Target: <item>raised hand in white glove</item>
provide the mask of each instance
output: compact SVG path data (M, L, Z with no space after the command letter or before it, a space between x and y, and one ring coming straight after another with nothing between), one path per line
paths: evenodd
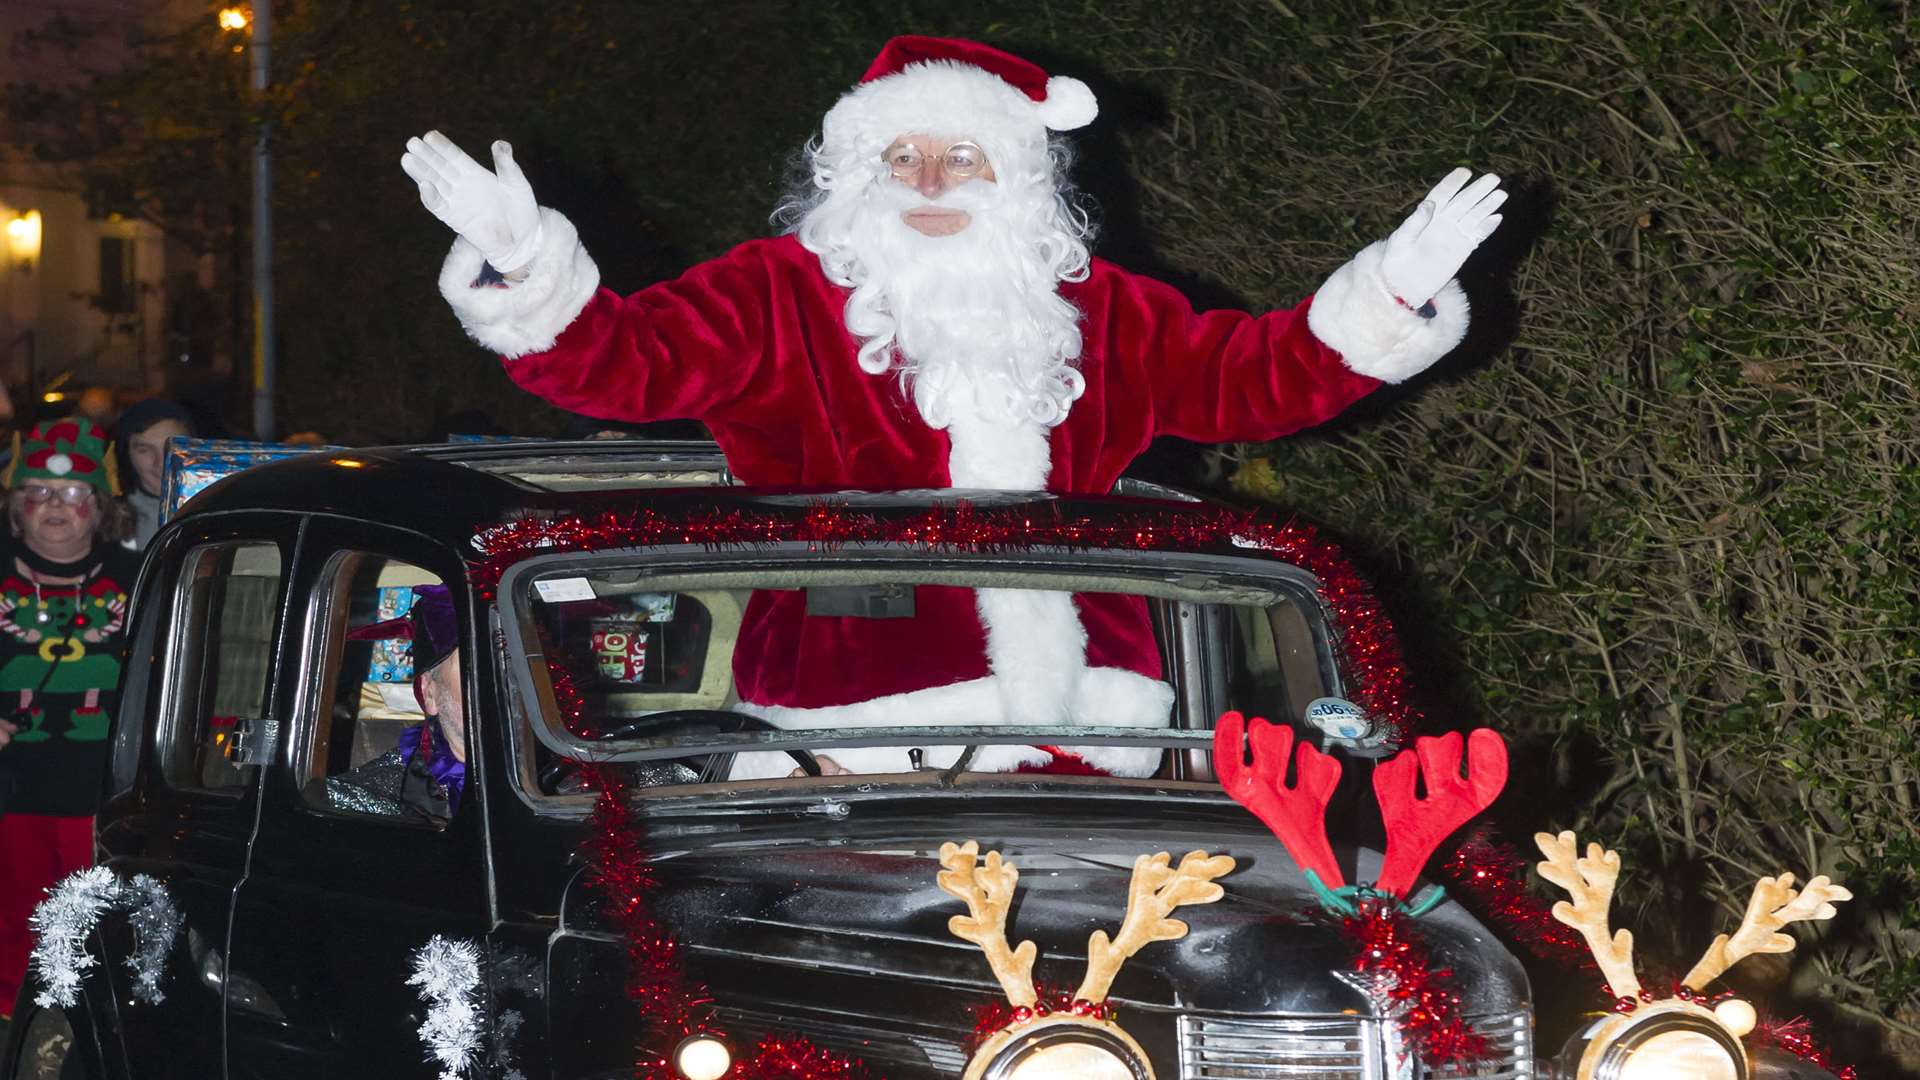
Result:
M1486 174L1469 184L1473 172L1459 167L1440 182L1387 241L1380 270L1388 289L1404 304L1418 310L1455 276L1473 250L1493 233L1503 218L1496 212L1508 197L1496 175Z
M510 145L503 140L492 143L495 170L488 171L438 131L430 131L424 136L408 140L401 167L418 185L423 206L479 250L490 265L502 275L516 272L531 261L540 244L541 214L528 182L513 159Z

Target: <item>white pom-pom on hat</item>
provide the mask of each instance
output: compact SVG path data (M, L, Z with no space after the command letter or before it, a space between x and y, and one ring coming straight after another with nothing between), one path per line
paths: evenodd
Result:
M1046 99L1035 106L1038 117L1047 128L1057 131L1075 130L1091 123L1098 116L1098 106L1094 94L1084 82L1068 76L1053 76L1046 81Z

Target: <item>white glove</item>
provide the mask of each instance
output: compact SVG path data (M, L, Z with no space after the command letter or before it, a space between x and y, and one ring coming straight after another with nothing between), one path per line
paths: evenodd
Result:
M539 209L527 180L512 158L511 146L503 140L492 143L495 169L491 173L438 131L429 131L424 137L409 139L400 166L418 184L422 203L430 212L481 251L487 262L502 275L513 273L530 263L539 247L541 227Z
M1498 189L1500 177L1487 173L1468 186L1472 171L1460 167L1446 176L1387 241L1380 272L1390 292L1407 306L1419 309L1453 279L1472 251L1495 231L1502 219L1496 212L1507 198L1507 192Z

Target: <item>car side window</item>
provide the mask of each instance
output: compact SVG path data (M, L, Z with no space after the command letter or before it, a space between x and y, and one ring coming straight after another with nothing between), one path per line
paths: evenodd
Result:
M461 662L450 594L439 576L410 563L373 552L350 551L334 554L315 589L309 614L309 661L315 672L303 730L311 734L298 767L304 769L303 802L313 810L371 816L407 825L441 827L458 811L464 787L465 733Z
M170 638L163 681L167 715L172 719L163 759L163 772L172 786L217 791L236 789L251 783L254 767L238 761L241 744L250 732L262 731L267 712L282 570L281 550L275 542L239 541L201 545L188 550L172 601Z

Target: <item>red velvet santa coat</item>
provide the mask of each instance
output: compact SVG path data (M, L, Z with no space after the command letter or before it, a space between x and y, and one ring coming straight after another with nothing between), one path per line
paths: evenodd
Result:
M950 487L950 436L926 423L893 376L862 372L842 318L848 292L825 279L818 259L790 236L749 242L682 275L624 298L598 286L598 273L563 216L544 211L544 246L528 280L508 288L475 287L480 254L461 240L449 258L440 284L471 335L501 353L516 383L564 409L616 421L695 418L710 427L737 477L752 485L879 489ZM1094 259L1087 280L1059 286L1082 315L1084 394L1047 437L1049 491L1105 494L1152 439L1163 434L1207 442L1267 440L1324 422L1381 384L1416 372L1459 342L1466 306L1454 285L1437 300L1443 317L1425 320L1398 307L1373 281L1378 244L1328 279L1317 300L1257 317L1236 310L1199 313L1171 287ZM853 723L990 722L982 697L962 690L991 683L991 656L1025 654L992 647L971 590L921 586L911 619L808 617L803 592L760 592L750 602L734 662L741 702L784 726L836 726ZM1143 603L1135 597L1075 596L1089 678L1074 694L1073 720L1135 726L1164 725L1171 702ZM1013 760L1045 760L1035 751L1017 750Z

